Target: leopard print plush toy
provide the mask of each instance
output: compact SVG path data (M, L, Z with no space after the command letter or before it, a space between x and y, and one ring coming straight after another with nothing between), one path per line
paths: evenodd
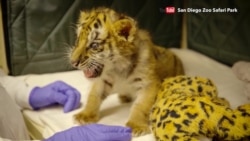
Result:
M250 104L243 105L234 110L231 109L228 102L225 99L218 97L216 88L212 81L206 78L198 77L179 76L167 79L163 82L150 115L150 119L152 130L155 136L157 141L198 141L198 137L205 136L211 138L216 137L220 139L227 140L239 140L250 136Z

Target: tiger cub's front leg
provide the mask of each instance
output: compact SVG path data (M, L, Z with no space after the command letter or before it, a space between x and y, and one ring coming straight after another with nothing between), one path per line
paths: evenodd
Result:
M149 114L152 107L155 101L155 99L157 92L159 88L159 83L155 82L153 82L151 83L137 91L138 96L134 102L132 107L131 110L129 119L125 126L127 126L132 128L133 136L139 136L144 135L150 133L149 122Z
M104 91L104 84L101 82L95 82L93 85L89 94L88 97L84 110L75 115L74 116L75 121L81 124L92 123L97 122L99 119L99 110L102 102L105 98L106 97Z

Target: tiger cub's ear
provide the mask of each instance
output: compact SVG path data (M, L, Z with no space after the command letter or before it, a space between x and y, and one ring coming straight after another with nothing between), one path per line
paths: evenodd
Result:
M131 42L135 39L134 38L136 31L136 23L133 19L127 18L123 18L125 19L120 19L116 21L115 21L113 28L114 26L115 33L119 39L126 41Z

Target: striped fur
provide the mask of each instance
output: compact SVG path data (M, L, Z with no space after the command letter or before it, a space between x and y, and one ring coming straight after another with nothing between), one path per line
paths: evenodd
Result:
M157 90L162 80L167 77L179 75L184 73L182 64L178 57L168 50L154 45L148 33L138 27L136 21L132 18L107 8L100 8L82 12L78 21L77 38L74 49L72 50L70 59L73 66L84 71L85 76L94 80L94 83L89 95L86 105L83 111L75 115L75 120L81 124L98 121L99 117L99 109L102 101L109 95L113 93L119 93L119 97L122 102L134 101L128 121L126 125L133 129L133 134L136 136L149 133L148 118L150 110L154 102Z

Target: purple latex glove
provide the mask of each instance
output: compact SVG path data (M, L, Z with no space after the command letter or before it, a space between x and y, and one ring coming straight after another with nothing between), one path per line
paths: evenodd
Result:
M80 105L80 99L81 95L80 94L76 89L62 81L57 81L42 87L37 87L33 88L30 94L29 101L29 102L33 109L37 109L53 105L58 104L63 105L64 107L64 111L65 113L73 110L79 107Z
M97 124L90 124L83 126L79 126L71 128L67 130L60 132L57 133L51 137L43 141L130 141L132 137L131 133L131 129L127 127L116 126L112 126Z

